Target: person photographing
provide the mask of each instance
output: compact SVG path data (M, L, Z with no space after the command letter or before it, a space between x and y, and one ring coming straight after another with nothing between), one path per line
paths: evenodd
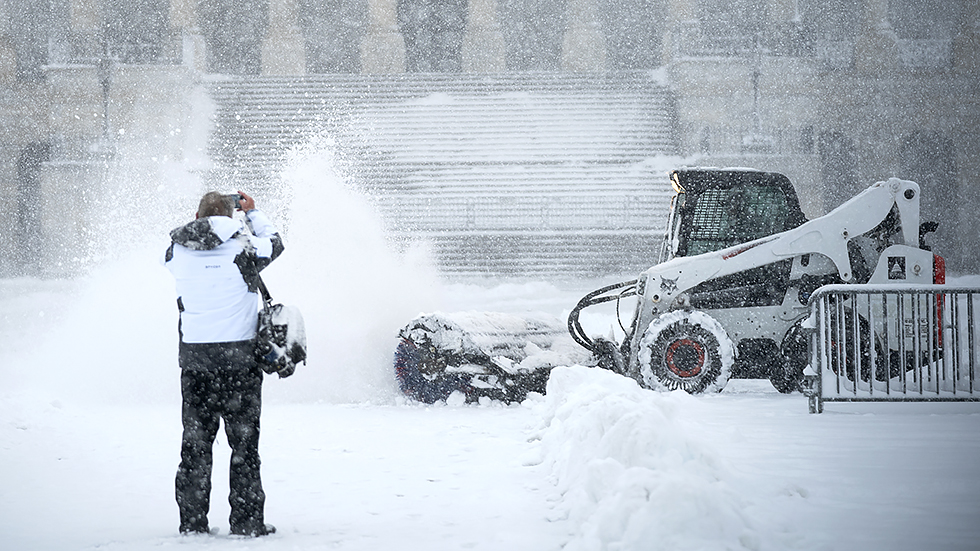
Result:
M233 535L264 536L275 532L275 527L264 523L265 494L262 488L258 452L263 374L254 353L259 304L259 273L282 253L284 246L278 231L266 215L257 209L253 198L240 190L236 196L209 192L202 197L194 220L171 231L172 242L165 254L164 263L176 279L179 344L178 361L181 369L182 425L181 459L175 482L181 534L209 533L208 516L210 501L213 444L222 418L231 451L230 482L230 530ZM244 221L233 218L235 210L244 211Z

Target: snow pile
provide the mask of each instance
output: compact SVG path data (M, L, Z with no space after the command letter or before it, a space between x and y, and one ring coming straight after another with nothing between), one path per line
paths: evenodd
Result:
M565 551L617 549L669 550L696 549L761 549L758 535L744 512L747 505L733 488L728 468L711 447L693 435L695 427L684 419L702 405L684 391L665 393L641 389L633 380L602 370L577 366L552 369L544 406L544 427L540 434L541 459L551 470L561 496L558 508L577 529Z

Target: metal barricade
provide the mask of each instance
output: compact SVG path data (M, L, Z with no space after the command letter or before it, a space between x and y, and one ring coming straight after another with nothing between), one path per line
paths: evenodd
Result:
M806 389L811 413L823 412L823 402L890 401L980 401L980 329L975 319L975 312L980 311L980 289L945 285L828 285L817 290L810 299L810 317L804 325L810 332L810 369L807 374Z

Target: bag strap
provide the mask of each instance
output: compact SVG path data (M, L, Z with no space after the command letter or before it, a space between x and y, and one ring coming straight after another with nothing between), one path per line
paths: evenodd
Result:
M264 307L267 308L271 305L273 299L260 275L256 276L258 288L263 298Z
M257 287L263 299L263 308L266 309L270 308L273 300L260 274L256 272ZM235 236L242 241L243 247L246 251L250 250L254 251L253 247L246 235L240 233ZM246 217L245 220L248 231L254 233L252 229L251 220ZM258 272L258 267L255 271Z

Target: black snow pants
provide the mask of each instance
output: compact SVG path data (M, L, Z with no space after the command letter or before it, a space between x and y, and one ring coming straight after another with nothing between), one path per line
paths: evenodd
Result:
M264 495L260 477L260 460L258 451L263 373L254 360L252 341L230 343L180 344L179 360L181 368L182 413L183 431L180 465L176 477L176 499L179 507L181 532L205 532L209 529L207 516L209 511L212 467L212 449L219 425L219 420L223 419L228 442L232 451L230 470L230 525L232 533L250 534L264 527Z

